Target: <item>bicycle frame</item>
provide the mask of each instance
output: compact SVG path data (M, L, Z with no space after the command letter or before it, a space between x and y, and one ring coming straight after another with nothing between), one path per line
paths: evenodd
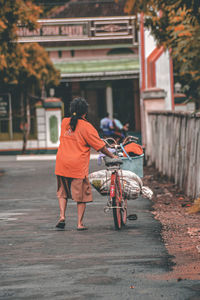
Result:
M122 225L126 225L127 215L127 199L123 198L122 188L123 185L124 187L122 172L122 170L120 175L119 173L121 169L120 166L121 162L116 162L116 164L111 164L107 162L107 171L111 171L110 186L110 188L108 192L108 199L107 206L104 207L104 212L106 213L112 209L113 213L113 217L114 221L115 229L121 229ZM104 140L109 147L114 148L118 154L119 149L121 149L121 146L117 144L115 140L111 138L107 139L111 141L111 143L108 143L108 141ZM127 136L126 141L133 141L133 137L128 137ZM108 182L108 179L106 175L106 182ZM121 185L121 179L122 181L122 186ZM121 174L121 178L120 180L120 176ZM135 140L137 139L136 137Z
M126 225L127 209L127 200L123 199L122 188L121 184L119 170L120 172L120 167L114 166L112 167L108 167L107 170L111 171L111 179L110 188L108 194L108 200L107 205L108 206L104 207L104 212L107 213L112 208L115 227L117 229L121 229L122 225ZM121 175L121 177L123 181L123 177Z
M119 200L120 198L120 203L123 202L122 191L119 173L120 168L115 166L116 167L107 167L107 171L111 171L111 180L109 192L107 193L108 197L108 201L107 205L104 210L106 209L111 210L109 209L118 208L111 205L112 199L116 194L116 183L117 185L117 182L120 187L120 195ZM106 180L108 183L108 179L106 176Z

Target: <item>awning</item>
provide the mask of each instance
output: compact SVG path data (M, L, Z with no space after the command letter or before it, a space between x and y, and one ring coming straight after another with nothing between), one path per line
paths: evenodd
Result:
M65 61L63 60L58 62L54 62L54 66L59 70L60 70L61 74L62 82L65 78L67 81L79 81L98 80L117 79L121 79L138 78L139 74L139 59L128 57L130 58L111 59L87 60Z

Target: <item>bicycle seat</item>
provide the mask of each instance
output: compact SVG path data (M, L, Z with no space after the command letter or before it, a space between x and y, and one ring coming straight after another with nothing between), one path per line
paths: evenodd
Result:
M104 157L105 165L108 166L120 165L124 163L123 162L120 158L114 158Z

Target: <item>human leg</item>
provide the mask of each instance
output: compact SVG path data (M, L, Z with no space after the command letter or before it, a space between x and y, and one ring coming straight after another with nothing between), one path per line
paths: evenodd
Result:
M61 197L58 198L59 203L60 213L60 217L56 225L57 229L58 228L64 229L65 225L65 215L67 204L67 198Z
M69 178L66 178L61 176L57 176L57 195L59 206L60 211L60 215L58 223L56 225L57 228L62 228L62 230L65 226L65 216L67 205L67 199L70 198L70 190L69 185L71 181Z
M86 228L87 227L83 226L83 219L85 211L86 205L86 203L91 202L93 201L92 196L91 186L89 182L88 178L81 179L77 178L72 180L71 187L72 199L77 202L77 229L80 230L85 230Z
M83 229L87 228L83 225L83 219L85 211L86 205L86 203L81 202L77 202L77 218L78 216L77 225L77 229Z
M58 199L60 211L60 220L65 220L65 214L67 206L67 198L63 197L59 197Z

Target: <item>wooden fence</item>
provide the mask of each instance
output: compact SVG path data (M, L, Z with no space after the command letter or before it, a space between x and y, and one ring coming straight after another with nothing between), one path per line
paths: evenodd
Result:
M163 174L167 176L176 183L185 194L194 198L200 197L200 113L196 114L193 114L181 112L173 112L164 111L160 112L149 112L148 117L148 129L149 135L147 138L146 152L147 162L149 165L154 164L156 168Z

